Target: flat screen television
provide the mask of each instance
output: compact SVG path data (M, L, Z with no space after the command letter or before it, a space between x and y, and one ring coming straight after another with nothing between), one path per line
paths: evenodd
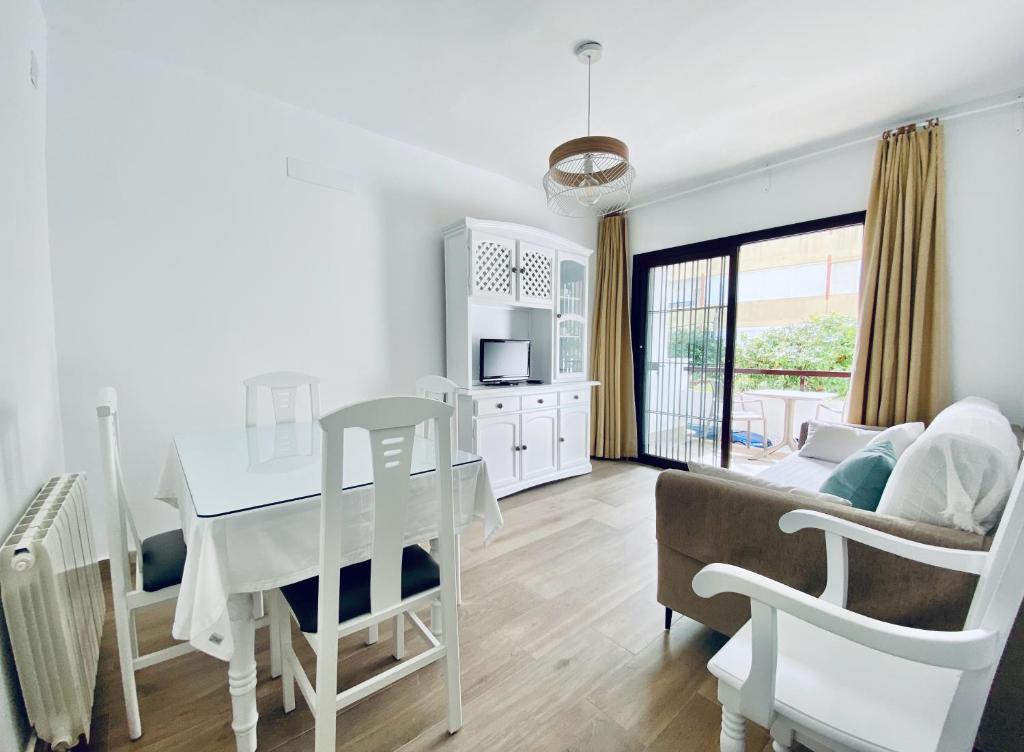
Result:
M482 384L525 382L529 379L530 369L530 340L490 339L480 339L480 360L479 377Z

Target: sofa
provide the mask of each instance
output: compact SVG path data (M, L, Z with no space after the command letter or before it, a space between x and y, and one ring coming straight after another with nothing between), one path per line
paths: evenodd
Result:
M671 612L678 612L730 637L750 618L749 599L725 593L707 600L696 595L691 588L693 577L707 564L720 562L740 566L816 596L824 590L826 571L824 536L820 531L808 530L786 535L777 526L781 515L796 509L816 510L920 543L970 550L988 550L992 537L841 505L815 493L837 464L793 454L756 477L777 487L751 484L739 475L720 471L713 475L685 470L665 470L656 485L656 525L658 556L658 600L666 609L666 628L670 626ZM858 613L904 626L938 630L961 630L974 592L976 576L932 567L849 542L849 608ZM997 673L976 743L982 752L1006 752L1020 749L1024 735L1024 617L1018 616ZM803 424L799 446L807 441L808 424Z

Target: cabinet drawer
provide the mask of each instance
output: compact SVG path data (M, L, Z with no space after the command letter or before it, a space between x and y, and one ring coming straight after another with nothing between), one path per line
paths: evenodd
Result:
M513 412L518 412L520 409L520 398L516 396L511 396L507 397L498 397L478 399L475 403L477 416L481 416L494 415Z
M524 410L553 407L557 405L557 393L541 393L539 394L532 394L522 397L522 405Z
M575 390L564 391L559 393L559 405L563 406L577 404L585 403L589 402L590 397L591 387L588 386Z

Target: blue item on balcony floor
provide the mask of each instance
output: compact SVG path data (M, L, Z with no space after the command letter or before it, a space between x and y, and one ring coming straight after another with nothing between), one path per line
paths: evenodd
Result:
M742 431L732 430L732 443L750 447L751 448L765 448L765 442L767 439L767 448L773 447L774 443L770 438L766 439L763 435L752 431L749 435L749 445L748 442L748 435L746 431ZM717 426L713 424L706 427L699 423L692 423L688 426L690 431L695 437L709 440L713 440L717 438Z

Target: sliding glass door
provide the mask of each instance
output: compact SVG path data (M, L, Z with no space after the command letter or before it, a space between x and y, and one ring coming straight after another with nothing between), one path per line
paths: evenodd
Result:
M643 460L656 464L673 467L691 461L717 465L726 464L730 444L723 440L721 426L729 423L731 380L731 347L735 308L735 252L720 253L713 247L662 258L637 256L634 262L634 330L641 328L640 338L634 342L637 375L639 441Z
M801 421L837 419L842 415L856 326L857 292L864 213L860 212L637 255L633 257L632 326L637 423L640 460L664 467L681 467L691 461L728 467L731 458L744 461L745 472L756 472L793 450L795 429Z

